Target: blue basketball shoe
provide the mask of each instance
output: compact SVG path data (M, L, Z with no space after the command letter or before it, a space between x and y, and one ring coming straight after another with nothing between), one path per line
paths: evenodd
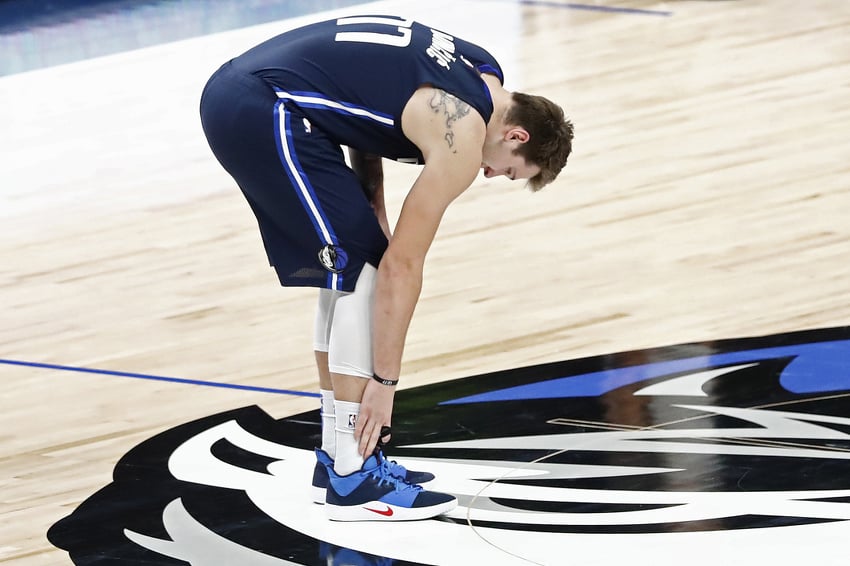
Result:
M313 501L318 504L324 504L326 497L326 491L328 483L328 469L333 467L334 462L327 453L319 449L315 449L317 460L314 469L312 483L312 493ZM387 462L392 474L404 480L408 483L420 485L424 485L436 479L433 473L408 470L402 465L393 460L385 460L382 450L378 449L381 454L381 459Z
M392 473L391 464L385 459L380 451L377 451L364 462L361 470L345 476L338 476L331 466L326 466L329 479L326 494L326 511L329 519L337 521L403 521L428 519L449 511L456 507L457 501L453 495L437 492L427 491L419 485L409 483Z

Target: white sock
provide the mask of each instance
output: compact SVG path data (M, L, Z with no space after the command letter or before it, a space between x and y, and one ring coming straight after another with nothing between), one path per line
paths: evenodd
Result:
M335 428L336 419L335 416L334 393L332 390L328 390L320 389L321 397L321 409L320 407L322 436L321 449L325 451L333 460L336 455Z
M359 452L359 442L355 441L354 433L357 417L359 415L360 403L355 403L335 400L335 416L336 423L335 432L336 454L334 462L334 470L339 475L347 475L361 469L364 461Z

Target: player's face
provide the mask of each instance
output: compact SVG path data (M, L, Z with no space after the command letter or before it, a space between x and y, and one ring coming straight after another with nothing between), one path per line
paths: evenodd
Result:
M537 175L540 171L539 166L527 163L523 156L512 154L509 150L489 157L485 156L485 161L482 162L482 167L485 177L489 178L499 176L505 176L512 180L521 179L528 179Z
M496 143L484 146L483 154L482 167L485 177L489 178L499 176L505 176L512 180L521 179L529 179L540 173L540 167L535 164L528 163L523 156L513 153L517 148L528 139L528 134L521 128L512 127L504 130Z

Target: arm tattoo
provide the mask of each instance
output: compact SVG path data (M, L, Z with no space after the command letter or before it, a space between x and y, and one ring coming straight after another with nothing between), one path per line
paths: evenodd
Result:
M434 89L434 93L429 102L430 107L435 114L440 114L445 120L446 132L444 138L451 149L455 152L454 145L454 137L453 124L470 113L470 106L462 100L440 89Z

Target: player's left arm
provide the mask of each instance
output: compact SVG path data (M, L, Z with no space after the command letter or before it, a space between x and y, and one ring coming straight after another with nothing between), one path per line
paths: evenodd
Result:
M425 87L418 90L405 107L401 124L406 136L417 145L425 159L425 164L404 202L391 240L379 266L376 287L373 324L373 360L375 373L385 379L395 380L399 377L404 344L411 319L421 290L424 261L446 209L452 201L470 186L480 170L486 125L482 117L466 103L439 89ZM370 379L363 396L355 434L360 441L361 454L368 455L377 442L381 427L390 426L394 389Z

